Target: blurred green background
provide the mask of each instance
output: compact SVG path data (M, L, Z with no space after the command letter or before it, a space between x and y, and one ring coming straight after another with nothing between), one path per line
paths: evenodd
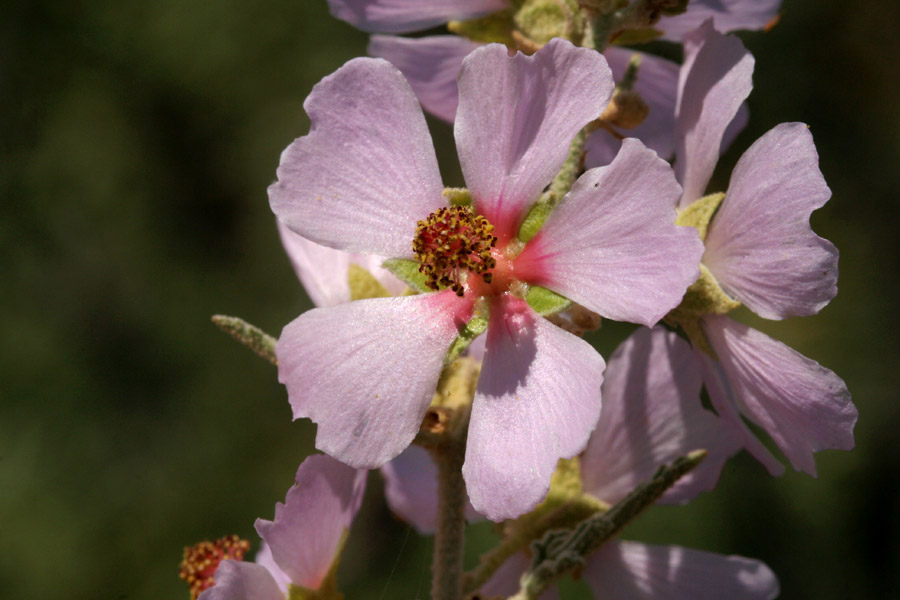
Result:
M367 36L329 17L324 0L157 0L9 0L0 11L0 194L0 337L0 597L17 599L74 598L135 600L188 597L177 572L183 546L234 532L256 543L254 518L271 518L302 458L313 450L310 422L291 422L288 402L272 368L210 325L211 313L237 314L274 333L310 305L280 248L266 194L282 149L309 126L300 104L315 82L364 50ZM626 537L760 557L781 577L783 599L900 598L900 450L897 252L900 134L899 3L889 0L859 4L838 0L785 0L783 20L772 32L741 35L757 59L751 124L722 161L716 189L724 189L731 166L756 137L782 121L803 120L811 126L834 199L813 216L814 228L841 248L840 294L818 317L754 324L843 376L860 410L856 451L819 453L819 480L791 472L776 480L745 455L727 465L719 489L682 508L654 508L626 531ZM349 599L427 598L430 542L388 515L374 474L362 513L353 531L340 577ZM460 184L449 126L431 121L448 184ZM592 338L607 356L628 330L612 325ZM473 531L471 554L493 534L484 524Z

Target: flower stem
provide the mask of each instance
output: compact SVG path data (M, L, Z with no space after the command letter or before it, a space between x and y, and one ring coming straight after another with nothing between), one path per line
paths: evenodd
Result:
M604 511L609 508L605 503L585 494L580 497L555 508L549 512L541 515L536 519L530 519L530 515L522 518L517 522L522 524L504 537L500 544L482 556L477 567L473 570L464 574L463 583L463 593L469 593L475 591L488 581L501 565L513 555L526 549L531 541L543 536L547 531L563 528L571 528L595 513Z
M432 567L432 600L459 600L462 594L463 556L466 523L465 516L467 493L461 470L464 461L468 424L468 409L454 411L456 419L440 442L428 448L438 470L438 503L437 522Z
M519 592L509 600L536 600L549 585L567 572L584 564L586 556L600 548L603 543L621 530L624 526L657 500L682 477L699 465L707 454L705 450L696 450L660 468L650 481L637 487L607 512L598 514L585 520L572 530L560 530L550 531L539 541L532 544L534 557L531 569L521 577Z
M551 182L549 190L554 201L554 205L560 201L571 188L583 169L584 164L585 146L586 139L591 130L590 125L583 128L577 133L570 146L569 153L565 162L560 170Z
M277 339L269 335L257 327L237 317L222 315L215 315L210 318L214 324L246 346L258 355L277 366L277 361L274 350Z

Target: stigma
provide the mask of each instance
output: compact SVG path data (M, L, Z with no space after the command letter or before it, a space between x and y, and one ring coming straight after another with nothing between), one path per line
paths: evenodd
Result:
M244 555L249 549L249 543L235 535L230 535L219 539L213 542L203 541L191 547L185 547L179 574L179 577L187 582L190 588L191 600L196 600L200 593L215 585L213 577L221 561L227 559L242 560Z
M489 271L497 265L491 251L498 241L493 234L494 227L485 217L475 214L469 206L450 206L439 209L417 224L416 233L412 245L419 264L419 272L426 276L426 286L435 290L450 288L459 296L464 296L464 281L470 272L479 275L488 284L493 277Z

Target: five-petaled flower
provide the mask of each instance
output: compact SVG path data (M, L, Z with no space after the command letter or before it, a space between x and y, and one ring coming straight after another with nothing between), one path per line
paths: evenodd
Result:
M533 56L509 55L504 45L484 46L465 59L459 81L460 103L454 129L462 168L473 205L455 216L472 221L453 230L480 249L457 262L432 264L463 293L448 289L407 297L373 299L311 310L286 326L276 347L280 379L287 387L295 418L308 417L318 423L317 447L354 467L377 467L399 454L415 437L453 343L473 318L488 319L485 360L472 409L464 473L473 506L493 520L515 517L535 506L545 494L557 460L581 452L599 416L603 360L589 344L544 320L523 299L531 285L548 288L606 317L652 325L679 302L688 284L697 278L701 244L694 230L674 225L674 205L681 192L668 165L636 140L627 140L613 164L584 173L528 244L518 240L520 223L565 161L573 136L602 112L613 88L612 78L603 56L555 39ZM415 259L413 245L436 232L440 211L448 206L419 102L398 70L379 59L354 59L318 84L304 104L312 122L310 134L293 142L283 153L276 183L269 188L272 210L289 228L312 241L343 250ZM490 268L473 269L468 261L479 262L485 244L489 245Z
M834 373L779 342L724 315L742 303L763 318L776 319L815 314L837 294L838 251L810 228L810 213L827 202L831 194L818 167L818 156L808 127L801 123L781 123L752 144L735 166L726 192L701 198L712 175L726 129L752 88L753 58L737 38L716 33L709 21L685 38L686 59L680 79L676 133L679 140L675 170L683 187L680 219L693 221L705 243L701 269L704 279L691 286L681 306L665 319L687 331L694 348L693 370L701 372L713 406L723 421L728 422L743 446L773 474L783 472L783 467L745 424L742 415L765 430L796 469L815 475L814 452L824 449L851 449L857 413L844 382ZM687 344L680 342L672 347L674 353L687 352Z

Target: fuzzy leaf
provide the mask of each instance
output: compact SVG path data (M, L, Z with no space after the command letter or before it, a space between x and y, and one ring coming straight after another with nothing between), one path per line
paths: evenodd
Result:
M419 272L419 262L408 259L389 259L384 262L382 266L408 285L414 290L418 292L425 293L434 291L426 285L427 279L425 275Z
M485 316L476 316L467 323L460 332L459 336L455 339L451 346L445 361L445 365L450 365L472 342L475 338L486 330L488 325L488 318Z
M532 239L540 230L544 223L551 213L554 207L554 203L551 198L543 199L533 204L520 226L517 236L520 242L525 243Z
M527 303L540 315L545 316L553 314L566 309L571 305L571 300L546 288L539 286L531 286L526 296Z

